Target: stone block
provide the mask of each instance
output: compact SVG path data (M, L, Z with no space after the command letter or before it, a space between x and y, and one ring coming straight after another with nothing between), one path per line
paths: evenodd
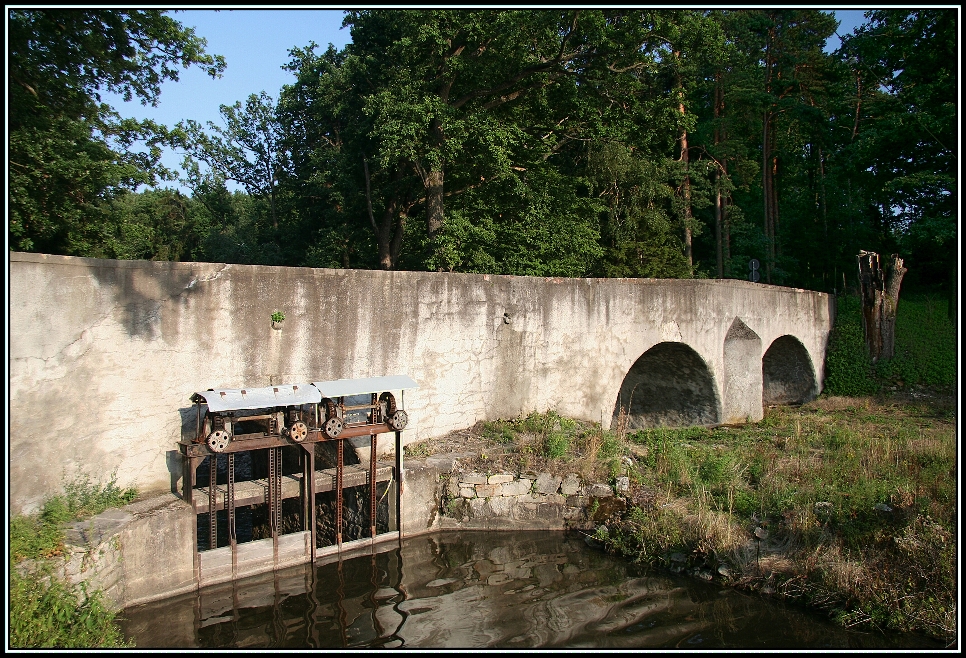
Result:
M563 508L562 515L565 520L569 520L582 519L584 516L584 509L577 507L568 507Z
M547 503L543 503L538 505L537 515L539 519L550 522L557 522L561 517L562 513L562 509L559 505Z
M536 488L537 492L545 494L556 494L562 484L562 478L545 473L541 473L536 480Z
M515 479L513 475L505 473L500 474L496 474L489 476L487 484L502 484L506 483L511 482Z
M569 507L577 507L581 508L586 506L589 502L589 497L582 495L571 495L566 497L566 505Z
M488 518L490 511L485 499L481 498L474 498L469 500L470 511L473 518Z
M581 480L577 474L571 473L564 478L560 486L560 493L566 496L578 495L581 487Z
M510 581L511 577L507 574L503 572L497 572L490 575L487 579L487 585L491 586L496 585L502 584Z
M452 477L448 480L446 490L447 494L451 497L456 497L460 495L461 488L458 481L457 477Z
M628 493L630 484L629 481L629 477L623 476L616 479L615 488L618 493Z
M530 480L515 480L513 481L504 483L501 485L502 489L502 495L515 497L529 495L530 489Z
M542 502L550 504L564 506L567 502L567 497L560 494L549 494L542 497Z
M614 493L610 486L599 483L595 483L589 487L587 494L592 497L603 498L614 496Z
M513 506L514 498L510 497L494 497L489 500L488 504L493 515L499 517L505 517L510 516L510 513Z
M477 495L482 498L489 498L503 495L502 494L502 486L497 484L492 485L488 484L477 484L475 487Z
M460 487L458 494L463 498L471 499L476 497L476 489L473 487Z
M460 486L470 486L478 484L487 484L487 476L476 473L467 473L459 476Z

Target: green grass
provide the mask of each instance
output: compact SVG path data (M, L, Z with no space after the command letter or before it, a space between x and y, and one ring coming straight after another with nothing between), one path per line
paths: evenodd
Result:
M87 592L85 582L76 587L57 578L53 572L53 561L64 553L64 529L68 523L93 516L109 508L122 506L136 499L137 489L117 487L115 473L105 485L94 481L89 475L80 472L64 483L64 493L48 497L37 514L13 516L10 523L10 646L18 648L62 648L128 647L115 621L116 613L110 609L99 591ZM34 561L32 569L22 569L17 566L27 560Z
M955 383L957 374L955 329L947 314L947 300L934 294L911 294L900 297L897 309L895 356L890 360L881 360L874 365L867 351L862 326L860 297L854 296L842 296L837 299L836 322L830 337L826 363L825 393L832 395L852 396L871 395L883 390L903 389L912 386L924 386L951 390Z
M887 386L923 386L952 389L956 381L956 338L955 329L947 314L948 300L935 295L923 294L900 297L896 322L896 348L894 359L876 364L877 378Z

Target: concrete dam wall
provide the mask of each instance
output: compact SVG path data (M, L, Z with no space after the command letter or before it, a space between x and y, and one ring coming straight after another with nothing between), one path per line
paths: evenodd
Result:
M761 419L764 403L805 401L820 393L835 301L823 293L731 280L572 279L417 272L395 272L89 259L13 252L9 256L9 484L11 513L31 511L77 469L105 477L116 471L118 484L146 491L178 491L182 470L177 441L194 436L196 419L190 396L196 391L406 374L420 384L402 400L411 420L402 442L432 437L488 420L547 410L609 426L621 406L628 412L631 427L729 423ZM285 313L281 330L272 329L272 312ZM384 436L379 450L392 448L392 437Z

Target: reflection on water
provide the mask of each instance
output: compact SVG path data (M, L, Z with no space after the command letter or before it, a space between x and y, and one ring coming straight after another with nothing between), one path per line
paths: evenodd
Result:
M819 648L941 648L927 638L849 632L813 614L772 601L679 576L642 571L627 562L588 548L580 538L553 532L492 532L468 531L419 536L376 549L384 552L325 564L307 565L206 588L199 592L125 609L121 626L140 648L532 648Z

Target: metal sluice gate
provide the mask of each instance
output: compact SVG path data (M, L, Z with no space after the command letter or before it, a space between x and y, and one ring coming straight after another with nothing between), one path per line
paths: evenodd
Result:
M397 534L401 539L402 459L402 432L409 420L403 407L405 391L419 385L406 375L351 380L340 380L250 389L211 389L191 395L197 409L197 430L193 439L179 442L183 463L182 494L197 516L207 515L207 550L202 548L202 535L196 538L196 555L230 546L232 568L238 560L237 508L266 504L273 551L277 559L280 539L284 533L282 508L284 499L301 498L303 531L310 534L307 557L314 561L319 548L342 551L346 489L368 485L369 541L377 538L378 483L385 483L383 500L395 484L395 500L389 503L389 529L378 536ZM334 516L335 544L330 547L319 547L316 494L334 492ZM345 441L369 436L369 464L345 464ZM377 436L386 433L395 433L395 463L377 461ZM316 446L321 443L335 444L335 467L316 470ZM284 474L283 449L297 447L301 472ZM236 455L247 451L252 479L236 481ZM227 528L227 545L218 546L220 510ZM267 477L254 478L254 461L267 462ZM198 470L206 458L208 482L198 485ZM223 484L218 483L220 465L227 471ZM399 391L401 404L397 407L394 391Z

